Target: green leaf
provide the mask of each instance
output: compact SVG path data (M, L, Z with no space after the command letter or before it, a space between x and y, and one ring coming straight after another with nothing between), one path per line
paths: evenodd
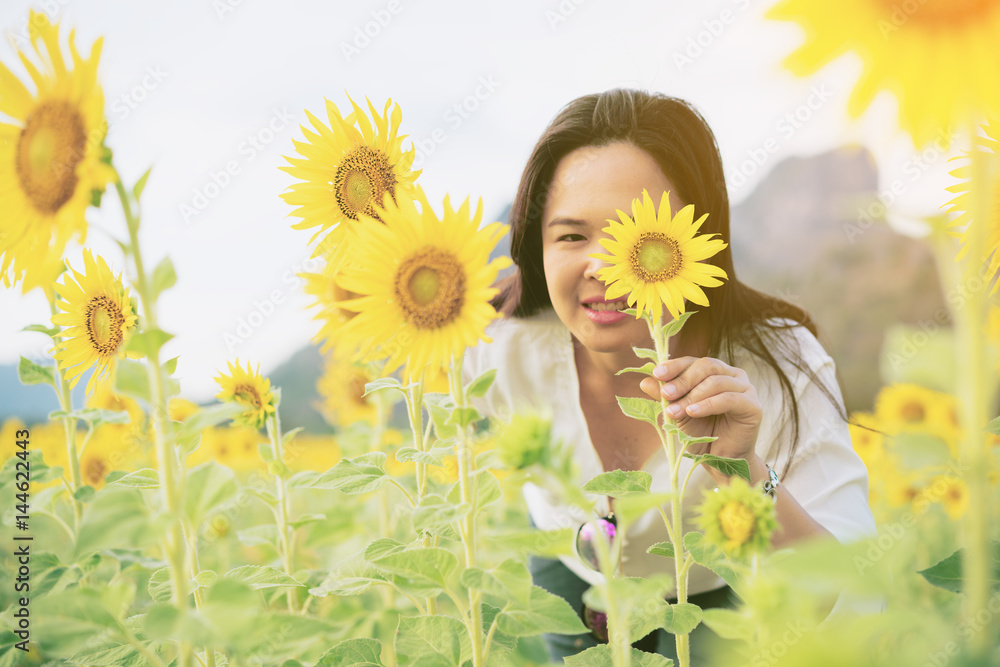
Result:
M297 427L283 434L282 439L282 448L284 449L294 438L300 432L304 431L305 427Z
M722 608L711 608L702 611L702 622L719 636L725 639L742 640L751 640L756 631L756 626L752 619L734 610Z
M655 350L646 348L634 347L632 348L634 352L639 358L650 360L654 362L658 362L658 357Z
M650 493L648 494L634 495L618 498L614 504L615 515L620 518L629 523L640 517L652 508L660 506L672 500L674 496L672 493Z
M141 548L153 543L162 533L163 523L151 520L150 511L138 490L109 486L96 495L84 514L75 548L75 555L79 557L93 551L109 548Z
M155 571L151 574L147 584L147 590L151 599L155 602L169 602L172 594L172 583L169 567L164 567Z
M400 552L406 549L406 545L391 538L378 538L369 544L363 551L363 557L367 562L372 563L377 560L388 555Z
M203 519L212 511L235 496L238 489L234 472L230 469L213 461L209 461L190 470L186 482L186 491L183 501L184 512L194 526L199 527Z
M612 653L608 644L602 644L565 658L564 664L571 667L613 667ZM647 653L630 646L630 663L635 667L673 667L674 661L658 654Z
M108 638L101 642L97 642L92 645L88 644L68 658L68 664L82 665L98 667L144 667L149 664L139 650L131 645L119 643L118 641Z
M380 657L381 653L381 643L377 640L370 638L358 638L342 641L334 646L321 656L315 667L383 667Z
M201 409L189 417L182 423L177 422L176 440L179 445L188 444L199 437L202 431L228 421L245 411L246 407L235 403L217 403Z
M668 632L675 635L682 635L689 634L701 622L702 616L702 609L694 604L686 603L680 604L667 605L665 613L665 619L662 627Z
M659 427L657 419L660 415L662 411L662 407L661 402L643 398L621 397L616 397L619 405L623 413L628 417L649 423L654 426Z
M146 171L135 184L132 191L134 198L138 201L144 189L149 176L151 172L152 166L146 170Z
M293 529L296 529L309 524L326 521L328 517L324 514L318 513L305 513L297 515L294 519L290 520L289 525L291 525Z
M68 412L58 410L51 412L48 416L50 420L55 420L67 418L75 419L84 421L92 428L96 428L104 424L117 424L128 423L130 419L128 412L122 411L115 411L93 408L84 408Z
M480 510L486 507L502 498L502 493L499 483L489 470L481 469L474 472L470 478L471 492L474 502L472 512L477 515ZM457 504L461 502L461 493L460 484L456 482L449 491L447 499L450 503Z
M664 541L652 545L647 549L647 553L662 556L668 558L675 558L675 551L672 543Z
M548 558L554 558L564 555L568 556L573 555L576 530L569 528L547 531L533 529L495 532L490 534L486 539L523 553Z
M449 616L435 615L434 616L400 617L396 632L394 647L399 663L403 665L410 665L427 656L439 656L444 659L444 665L460 665L463 651L463 643L469 643L467 630L461 622ZM434 664L421 661L419 664Z
M73 496L78 502L85 503L89 503L94 497L96 493L96 489L92 486L88 485L82 485L74 492Z
M358 494L370 492L381 487L389 479L384 468L387 455L383 452L370 452L353 458L341 460L331 469L312 481L310 488L339 490L344 493L351 494Z
M514 559L507 559L494 569L489 571L474 567L463 571L460 581L462 585L497 597L506 602L512 602L524 609L530 606L531 591L533 586L531 576L524 564Z
M689 532L682 537L685 550L690 554L696 563L711 570L717 574L728 584L735 587L740 583L740 577L730 564L723 551L717 546L706 541L703 534L695 532Z
M630 372L634 372L644 374L648 376L652 376L652 372L656 365L654 362L650 362L640 367L627 367L616 372L616 375L619 375Z
M1000 417L997 417L988 423L984 430L995 435L1000 435Z
M961 593L965 585L963 578L963 566L962 561L964 554L964 548L956 551L951 555L932 566L918 572L932 585L957 593ZM992 574L988 577L988 582L991 588L1000 584L1000 541L992 541L989 547L990 552L989 557L992 563Z
M439 440L447 440L457 437L457 428L452 424L448 423L451 413L455 406L454 402L451 396L447 394L435 393L429 393L424 395L423 400L433 423L435 432Z
M649 494L652 477L650 473L643 471L628 471L616 470L599 474L584 485L583 491L591 494L611 496L616 498L639 494Z
M292 586L297 587L305 585L282 571L269 566L262 566L248 565L235 568L227 572L224 576L241 582L256 590L266 588Z
M365 391L363 396L385 389L394 389L398 390L405 395L407 387L403 386L398 379L390 377L388 378L381 378L365 384Z
M472 381L466 388L466 394L471 398L476 398L484 396L494 382L497 371L493 368L483 373Z
M395 458L400 462L412 461L431 465L442 466L444 457L454 453L452 447L433 447L427 451L421 451L413 447L401 447L395 451Z
M152 358L162 347L165 343L175 336L160 329L149 329L132 336L126 349L127 352L133 352L141 354L148 358Z
M20 382L25 385L31 385L44 383L55 386L54 371L54 367L50 366L41 366L21 355L18 370Z
M411 516L412 525L415 532L425 531L433 535L439 535L452 539L457 539L458 535L450 524L465 517L473 507L467 503L452 504L443 497L436 494L427 494L413 510Z
M518 605L499 615L498 628L505 633L512 636L533 636L546 633L567 634L581 634L589 631L581 622L578 614L562 597L555 595L537 586L532 586L527 605Z
M118 360L114 388L115 393L124 394L150 403L149 380L146 365L129 359ZM165 391L168 396L179 394L179 383L170 377L165 379Z
M445 423L447 425L453 425L464 428L482 419L482 415L474 407L464 407L460 408L456 407L452 411Z
M157 265L153 271L151 288L154 296L173 286L176 282L176 275L174 267L169 256L165 256Z
M178 357L174 357L161 364L161 366L164 371L166 375L173 375L176 369Z
M50 337L55 337L61 330L57 327L47 327L44 325L38 324L34 324L23 327L21 331L31 331L43 333Z
M664 339L668 339L680 332L686 322L692 315L699 311L686 311L678 318L677 318L663 327L663 333Z
M400 577L418 587L429 589L445 589L447 578L458 565L458 560L454 554L444 548L431 547L427 548L413 548L396 551L369 561L380 571Z
M744 478L749 482L751 479L749 465L745 459L739 458L731 458L721 457L710 454L705 454L695 455L685 451L684 456L693 460L695 465L703 463L719 471L728 476L737 475Z
M309 590L310 594L316 597L324 597L330 595L346 596L351 595L358 595L367 591L372 585L385 583L385 579L364 559L364 550L347 557L334 565L319 586Z

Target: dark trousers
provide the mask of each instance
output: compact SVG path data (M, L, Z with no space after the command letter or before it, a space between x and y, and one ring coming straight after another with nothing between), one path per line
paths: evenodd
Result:
M582 596L591 585L581 579L559 560L534 557L529 557L529 567L534 583L548 591L563 598L582 616L583 603ZM569 635L545 634L544 637L549 654L554 662L561 663L565 657L574 655L600 643L591 634ZM715 643L724 641L700 623L690 635L691 667L704 667L710 664L708 653ZM641 650L671 658L677 663L675 636L660 628L633 645ZM689 596L688 602L706 608L735 606L737 597L730 587L726 586L716 590Z

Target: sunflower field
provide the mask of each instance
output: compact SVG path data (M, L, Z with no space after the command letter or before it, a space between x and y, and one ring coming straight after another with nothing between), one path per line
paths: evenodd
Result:
M155 170L126 174L112 149L99 70L103 41L77 46L75 33L32 10L29 46L0 62L0 274L6 290L45 294L52 316L18 334L44 340L49 362L19 358L20 383L48 387L60 405L42 424L9 419L0 424L3 512L0 667L74 665L149 667L466 667L539 666L551 664L544 635L589 635L594 627L562 598L533 583L528 558L580 557L578 529L593 537L591 558L605 579L583 597L602 617L607 641L565 660L565 665L667 667L675 662L631 645L657 628L675 635L678 667L693 665L688 637L700 624L722 639L711 665L1000 666L1000 115L1000 2L924 0L914 12L876 0L780 0L767 17L800 25L809 38L784 64L797 76L810 76L845 50L858 53L865 65L846 109L858 117L881 90L899 97L898 126L919 148L947 126L966 139L956 151L948 211L925 222L949 308L950 327L941 345L923 350L924 378L887 378L870 409L849 415L853 448L869 470L869 499L879 533L857 543L818 542L774 550L775 506L750 480L747 462L704 453L713 437L690 437L667 415L667 401L619 398L623 413L657 430L671 471L671 489L687 488L678 464L685 456L734 478L696 508L698 530L683 532L681 496L651 492L649 472L615 470L584 481L542 412L497 420L480 410L497 369L472 376L464 367L466 350L489 341L497 279L512 261L496 251L510 228L484 217L482 202L432 199L424 190L399 103L338 94L306 112L301 137L284 142L282 171L295 180L280 196L318 270L300 273L318 325L315 340L323 355L318 407L333 435L282 426L282 389L246 358L219 358L214 402L189 401L176 362L162 351L175 335L161 326L159 299L177 286L178 274L169 256L152 266L144 257L144 191ZM727 274L706 261L726 244L698 230L705 217L691 205L672 212L668 194L637 192L631 208L607 223L602 273L609 299L628 295L628 314L647 323L651 344L634 352L649 364L624 370L650 376L689 316L685 303L709 306L701 287L721 285ZM587 509L596 495L614 497L617 524L538 530L529 520L521 489L530 482ZM651 579L617 576L616 563L627 524L658 507L671 539L649 548L664 559L664 575ZM714 570L740 597L735 608L703 609L687 601L691 564ZM87 210L120 208L126 227L109 231L120 253L104 256L88 248ZM685 282L664 287L661 279L681 255ZM883 350L889 358L922 333L914 327ZM72 243L83 247L80 263L65 259ZM828 613L846 600L852 613ZM947 391L935 378L954 375Z

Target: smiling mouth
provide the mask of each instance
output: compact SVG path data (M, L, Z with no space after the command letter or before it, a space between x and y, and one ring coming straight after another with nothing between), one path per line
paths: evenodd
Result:
M585 303L582 305L588 309L600 312L601 311L616 311L621 312L628 308L627 301L622 300L620 301L599 302Z

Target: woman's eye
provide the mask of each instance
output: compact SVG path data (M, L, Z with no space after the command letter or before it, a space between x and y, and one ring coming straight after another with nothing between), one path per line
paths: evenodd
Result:
M571 242L579 240L584 240L585 237L579 234L566 234L559 237L556 241L569 241Z

